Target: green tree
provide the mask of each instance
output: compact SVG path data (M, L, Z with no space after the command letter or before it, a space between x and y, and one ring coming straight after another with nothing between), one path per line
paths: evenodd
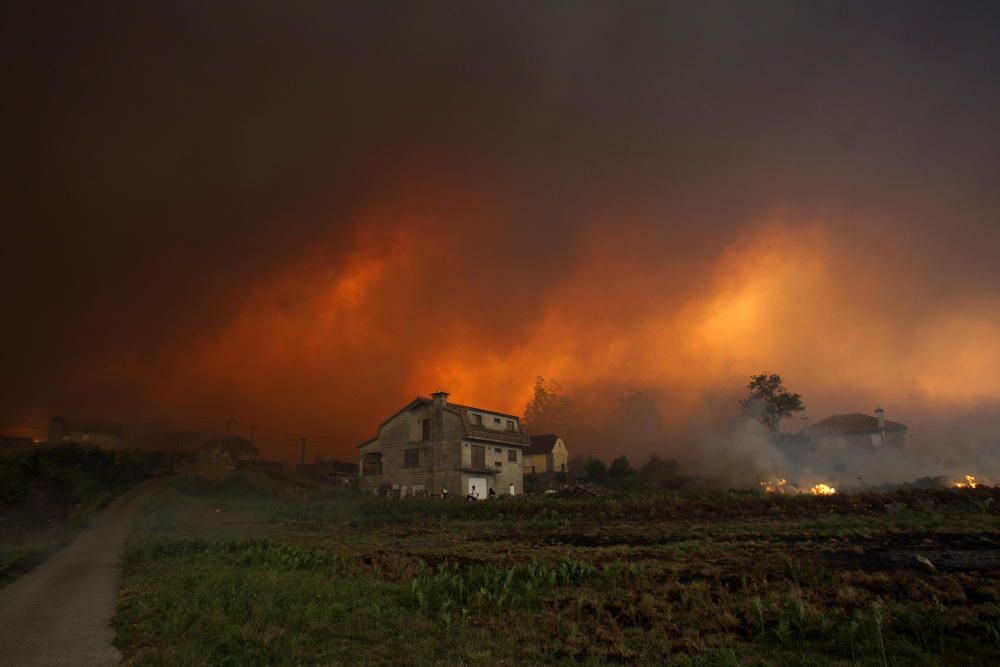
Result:
M608 476L614 479L621 479L631 474L632 469L626 456L623 455L613 460L608 469Z
M780 375L766 372L752 376L747 386L748 394L740 400L739 404L745 415L755 418L773 433L777 433L780 421L794 413L805 409L803 405L799 394L789 392L783 385Z
M586 463L586 469L588 480L595 482L602 482L607 476L607 468L604 462L600 459L593 457Z

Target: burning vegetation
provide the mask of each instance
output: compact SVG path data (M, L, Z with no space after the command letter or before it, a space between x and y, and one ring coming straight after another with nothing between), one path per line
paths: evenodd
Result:
M966 474L963 481L956 482L952 485L956 488L965 489L963 488L975 489L979 484L976 480L975 476Z
M786 479L782 478L777 480L765 481L760 482L760 486L765 493L796 494L808 494L825 496L837 494L837 488L821 482L808 487L800 487L794 484L789 483Z

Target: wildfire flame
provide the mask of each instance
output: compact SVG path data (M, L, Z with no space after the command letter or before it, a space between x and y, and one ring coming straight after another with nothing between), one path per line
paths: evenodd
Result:
M785 493L785 488L788 483L786 479L779 479L781 480L764 481L760 482L761 488L767 493Z
M795 494L806 493L805 489L789 483L785 478L780 479L760 482L761 489L766 493ZM824 483L818 483L808 488L808 492L814 495L834 495L837 489Z
M964 482L957 482L953 485L955 489L956 488L966 488L975 489L978 485L976 478L972 475L966 474Z

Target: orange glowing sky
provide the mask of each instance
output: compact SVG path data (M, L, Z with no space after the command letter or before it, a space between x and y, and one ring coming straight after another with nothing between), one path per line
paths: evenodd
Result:
M625 392L640 391L654 399L670 439L697 424L726 422L749 375L769 369L802 395L811 418L883 407L929 449L949 432L949 447L995 446L1000 400L999 162L1000 60L988 6L939 11L915 3L904 10L769 5L768 9L690 5L449 7L254 5L238 14L183 1L164 8L11 10L8 62L16 104L2 112L19 134L4 157L11 161L0 284L4 307L0 425L41 432L49 414L218 428L230 417L309 437L317 455L353 456L354 444L411 397L447 389L455 401L521 414L537 375L557 379L588 420L601 421ZM276 457L295 448L271 435Z

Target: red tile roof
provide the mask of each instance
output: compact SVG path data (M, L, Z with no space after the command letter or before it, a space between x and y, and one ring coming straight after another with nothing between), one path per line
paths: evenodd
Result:
M836 433L879 433L878 421L876 417L860 413L833 415L808 427L811 434ZM885 420L885 431L906 431L908 427L904 424L887 420Z

